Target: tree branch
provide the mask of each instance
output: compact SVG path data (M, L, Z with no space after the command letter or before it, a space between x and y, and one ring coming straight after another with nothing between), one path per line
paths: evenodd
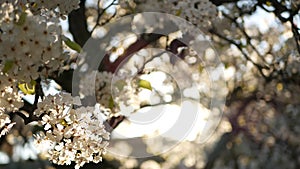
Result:
M85 1L87 0L81 0L79 6L80 4L80 8L71 12L69 15L68 20L69 18L69 29L72 35L73 35L74 41L80 45L82 47L89 38L90 38L91 34L87 29L87 25L85 13Z
M99 26L99 23L102 16L108 8L112 7L110 6L116 5L116 0L112 0L112 1L108 6L103 9L102 8L102 12L100 7L99 9L99 6L100 0L98 0L97 4L98 6L98 15L96 20L96 24L93 28L91 32L92 32L97 28L95 27ZM114 16L116 13L109 19L107 20L110 20L113 16L114 18Z
M147 46L151 43L159 39L159 38L164 35L156 34L142 34L142 35L137 41L130 45L122 55L117 58L114 62L110 62L109 58L110 54L109 53L105 55L99 67L99 70L102 71L115 72L117 68L126 58L142 49Z
M237 2L240 0L210 0L211 2L217 6L224 5L222 4L228 3Z
M36 88L34 104L31 104L25 101L24 100L24 105L18 110L21 110L15 113L22 118L23 118L25 124L27 124L31 122L40 120L41 118L34 115L34 112L37 108L37 106L39 98L44 96L44 94L42 90L41 84L41 80L39 77L36 81ZM29 115L28 117L26 116L21 112L22 110L27 112Z
M261 65L260 65L253 61L243 49L239 43L234 40L230 39L223 35L219 33L213 28L209 30L209 32L228 42L231 44L232 44L237 47L242 54L246 59L247 60L251 62L258 70L263 77L267 80L268 80L268 77L263 73L262 69L267 69L269 68Z

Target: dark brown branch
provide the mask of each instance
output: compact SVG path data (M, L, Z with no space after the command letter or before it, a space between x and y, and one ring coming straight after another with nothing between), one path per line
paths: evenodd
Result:
M125 119L125 116L121 115L116 117L111 117L111 118L106 120L104 123L106 131L111 132Z
M64 91L66 91L70 93L72 93L72 83L74 70L73 69L67 70L66 70L58 75L57 76L53 76L49 78L52 79L62 87Z
M156 34L143 34L138 40L129 46L123 54L116 59L116 61L112 62L110 62L109 58L110 54L109 53L105 55L100 65L99 70L102 71L115 72L115 71L120 64L131 55L137 52L147 46L151 43L159 39L159 38L164 35Z
M36 80L36 88L34 104L31 104L26 101L24 101L24 105L18 110L21 110L17 112L15 113L22 118L23 118L25 124L27 124L31 122L40 120L41 118L34 115L34 112L37 108L37 106L39 98L44 96L44 94L42 90L41 84L41 80L40 78ZM26 111L29 115L27 118L21 111Z
M293 18L290 19L291 26L292 28L291 27L294 37L294 38L296 45L299 56L300 54L300 43L299 45L300 41L300 38L299 29L295 23L294 25Z
M217 6L224 5L222 4L228 3L237 2L240 0L210 0L211 2Z
M279 0L268 0L268 2L271 2L271 4L275 9L272 11L268 10L265 6L265 5L267 1L267 0L259 0L258 2L258 6L259 6L263 9L268 12L273 12L280 21L283 22L283 23L288 21L296 15L297 15L300 7L298 6L295 10L289 9L284 5L279 2L277 1ZM284 18L281 14L284 12L288 12L289 13L289 17L288 18Z
M85 13L85 0L81 0L80 3L80 8L71 12L69 15L68 20L69 18L69 29L72 35L73 35L74 41L80 45L81 46L83 46L88 39L89 39L91 35L89 31L87 29L87 25Z

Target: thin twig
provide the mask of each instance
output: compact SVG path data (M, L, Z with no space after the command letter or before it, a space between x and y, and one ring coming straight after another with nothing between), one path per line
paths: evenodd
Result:
M98 6L98 15L96 20L96 24L91 31L92 33L96 28L98 25L99 27L99 23L102 16L108 8L109 8L114 5L118 5L114 2L116 2L116 0L113 0L108 6L101 10L100 6L99 8L100 4L100 0L98 0L97 4ZM114 16L117 14L115 13L113 16ZM112 17L109 19L110 20Z
M296 42L297 50L300 56L300 47L299 40L300 42L300 37L298 29L300 29L293 23L293 19L290 20L290 21L292 28L291 28L293 33L295 42Z
M251 42L251 38L245 30L241 25L237 23L235 18L231 18L230 16L223 12L222 14L227 18L233 22L235 24L245 37L247 42L251 47L264 62L266 62L265 58L263 57L257 49ZM269 67L263 67L267 69Z
M240 44L233 40L228 38L225 36L221 34L216 31L214 30L216 29L209 29L210 33L217 35L217 36L235 46L239 49L243 56L255 66L263 77L267 80L268 80L268 77L265 76L262 70L263 68L264 70L264 67L254 62L247 54L243 49Z

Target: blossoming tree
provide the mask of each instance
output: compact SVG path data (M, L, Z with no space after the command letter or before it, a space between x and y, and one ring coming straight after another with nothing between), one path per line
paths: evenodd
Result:
M300 0L240 0L110 0L0 0L0 139L1 149L12 156L9 149L14 149L16 141L20 139L23 143L34 142L39 155L35 160L47 159L57 168L64 166L73 168L88 167L87 163L93 162L100 166L118 168L206 168L288 168L299 168L300 162L299 136L300 125L297 119L300 115L299 106L300 20L299 16ZM183 141L176 147L163 154L156 153L157 149L163 149L158 142L144 141L148 153L154 155L140 160L124 157L118 157L106 152L113 136L113 131L128 121L130 115L139 113L144 108L173 104L180 105L183 97L196 102L213 114L221 111L211 107L227 96L225 107L219 107L224 114L212 138L204 145L197 144L201 139L196 136L193 140ZM95 69L90 69L94 63L95 53L89 58L89 47L96 43L92 39L101 39L96 46L101 48L97 51L103 55ZM160 86L146 77L156 75L165 77ZM224 77L220 77L211 67L224 70ZM127 23L120 18L133 15L131 22ZM134 34L125 31L127 26L140 33ZM142 98L148 92L151 91L151 99ZM167 13L185 20L175 19L162 13ZM143 12L158 12L160 16L149 13L138 15ZM211 65L218 59L222 61L220 65ZM269 20L259 19L266 14ZM196 40L205 37L205 43ZM209 45L207 41L213 42L214 49ZM163 50L147 50L151 47ZM201 29L201 37L199 32L195 29Z

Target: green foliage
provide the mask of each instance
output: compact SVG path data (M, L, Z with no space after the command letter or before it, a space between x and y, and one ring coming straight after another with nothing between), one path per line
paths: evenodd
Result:
M80 45L75 42L72 41L68 38L64 36L63 39L64 43L70 48L80 53L81 51L82 50Z
M149 81L140 79L138 83L139 87L144 88L150 90L152 90L152 87L150 82Z
M33 80L29 83L31 84L25 83L19 83L18 86L21 91L25 94L31 95L35 94L35 91L36 81Z

